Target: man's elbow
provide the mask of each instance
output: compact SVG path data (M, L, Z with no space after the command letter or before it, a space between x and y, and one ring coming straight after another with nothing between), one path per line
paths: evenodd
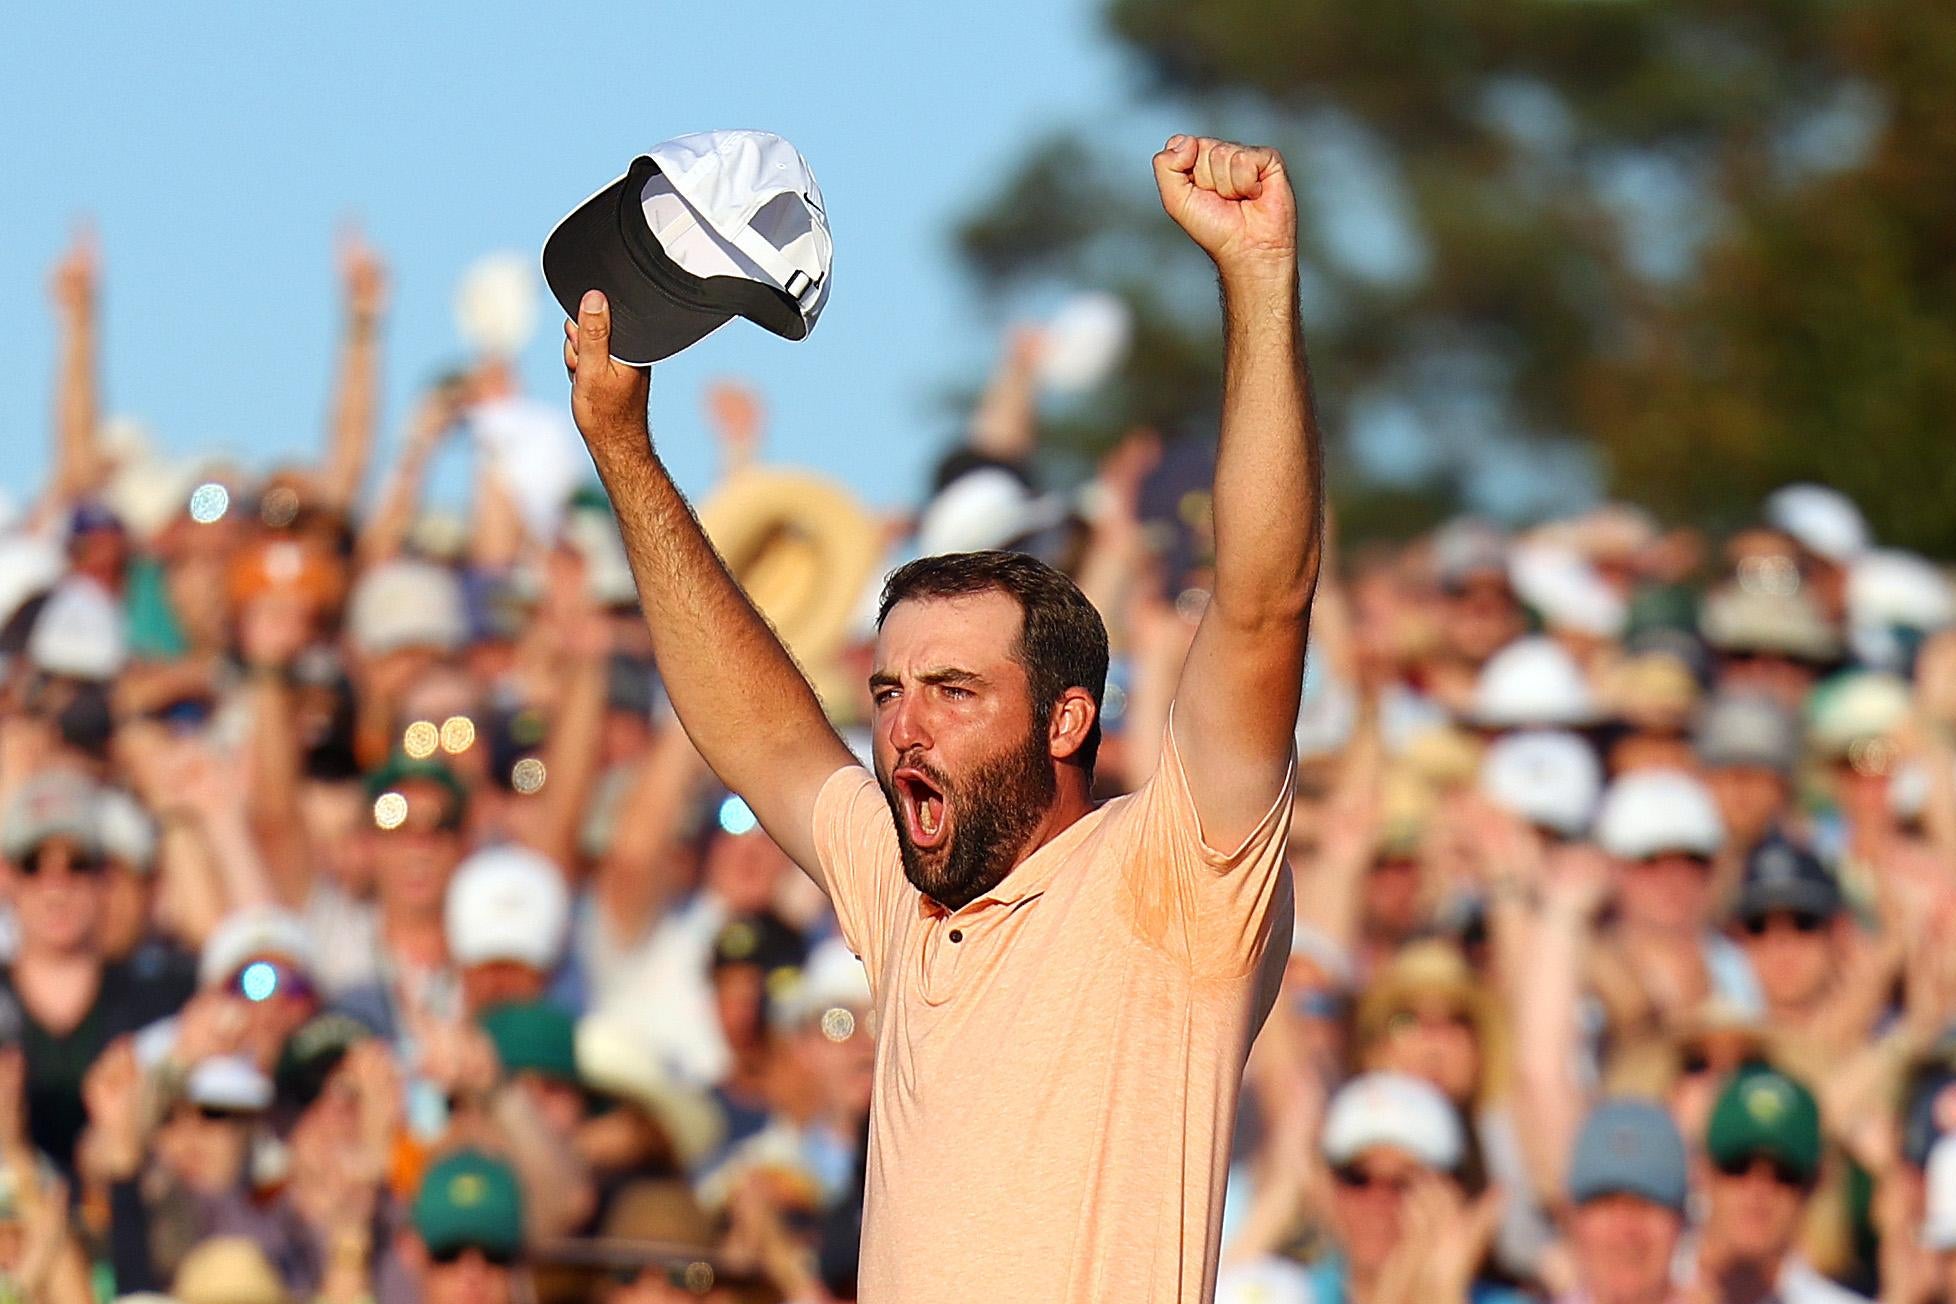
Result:
M1270 635L1307 628L1316 590L1316 571L1313 567L1308 574L1292 582L1235 588L1219 585L1210 603L1218 616L1233 627L1252 635Z

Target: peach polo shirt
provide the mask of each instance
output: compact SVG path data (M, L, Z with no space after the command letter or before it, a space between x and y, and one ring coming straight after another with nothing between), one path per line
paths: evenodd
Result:
M820 866L847 942L865 962L878 1017L860 1281L863 1304L1192 1304L1212 1298L1229 1148L1246 1054L1276 998L1292 925L1292 884L1283 854L1291 806L1291 780L1241 847L1221 852L1205 844L1171 731L1157 773L1137 791L1101 805L1034 852L989 894L952 913L935 906L905 879L892 816L873 775L858 766L837 771L819 793L814 820Z

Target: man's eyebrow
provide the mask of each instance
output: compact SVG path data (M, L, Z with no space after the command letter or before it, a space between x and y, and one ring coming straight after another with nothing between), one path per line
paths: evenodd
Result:
M956 668L944 668L921 673L916 678L922 683L936 685L958 685L984 682L982 676L973 671Z
M924 672L915 676L917 682L929 685L953 685L976 684L985 682L984 677L976 672L958 668L943 668ZM901 681L897 674L887 671L878 671L869 676L868 685L872 688L899 686Z

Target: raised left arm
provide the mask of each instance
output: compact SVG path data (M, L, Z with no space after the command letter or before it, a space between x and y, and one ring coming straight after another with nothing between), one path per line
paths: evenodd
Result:
M1281 157L1272 150L1177 135L1154 158L1156 177L1165 209L1215 262L1221 284L1225 323L1224 391L1219 452L1213 492L1216 559L1213 590L1177 686L1172 727L1207 842L1232 848L1251 832L1275 799L1290 764L1311 605L1319 572L1323 514L1321 441L1312 409L1298 303L1295 205Z

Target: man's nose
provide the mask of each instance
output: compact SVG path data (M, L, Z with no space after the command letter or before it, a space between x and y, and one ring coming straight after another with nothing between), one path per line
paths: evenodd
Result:
M892 745L898 754L917 748L928 749L930 745L930 738L922 712L912 697L906 696L898 700L890 721L890 738Z

